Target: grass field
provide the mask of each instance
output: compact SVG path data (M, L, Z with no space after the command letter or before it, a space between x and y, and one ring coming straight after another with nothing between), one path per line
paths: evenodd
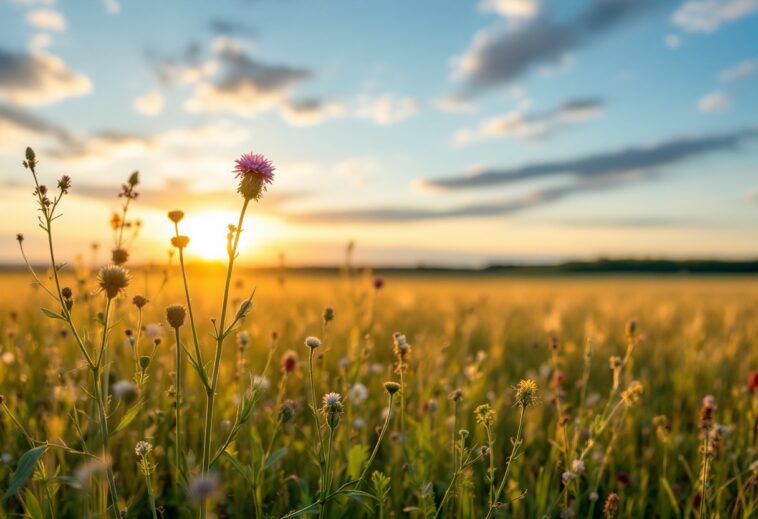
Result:
M370 274L357 272L317 276L264 274L240 269L232 283L229 315L256 289L252 310L235 326L223 348L212 428L213 454L231 433L232 442L200 477L207 393L198 373L184 358L178 457L175 407L175 330L166 323L166 306L185 302L179 269L174 269L165 285L162 272L133 271L125 295L113 300L105 351L109 452L104 459L92 377L65 322L44 316L40 307L57 309L44 292L30 286L29 274L3 273L1 383L2 487L9 490L0 517L106 517L108 503L107 466L112 469L120 507L130 517L193 517L205 503L210 517L280 517L295 510L330 517L501 517L754 517L758 510L757 399L748 377L758 368L758 282L755 278L392 276L377 290ZM224 270L190 270L190 287L202 358L207 362L215 344L210 318L218 316ZM82 270L76 278L63 276L62 284L73 288L72 318L79 330L90 329L87 347L96 352L103 326L97 322L107 297L98 293L94 273ZM308 352L314 351L313 388L319 408L325 393L340 393L341 401L328 401L314 426ZM176 329L188 353L195 352L187 324ZM130 301L137 293L151 300L140 312ZM389 380L402 385L391 398L382 385ZM308 336L320 337L321 345L312 350L303 343ZM333 320L324 322L324 308L333 307Z

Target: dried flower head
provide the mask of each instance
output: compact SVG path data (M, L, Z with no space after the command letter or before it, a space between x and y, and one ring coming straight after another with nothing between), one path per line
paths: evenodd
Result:
M522 408L526 408L535 405L538 401L538 387L535 381L530 379L523 379L516 385L516 404Z
M236 177L240 179L238 191L246 200L259 200L268 185L272 183L274 175L274 166L266 157L261 154L245 153L240 158L235 161L235 169Z
M133 297L132 302L135 306L139 309L143 308L149 301L148 299L141 295L137 295Z
M152 445L148 442L143 440L138 442L135 447L135 454L138 456L144 456L148 454L153 449Z
M61 294L64 299L71 299L73 295L72 289L69 287L63 287L65 288L61 289Z
M281 372L284 374L290 374L294 372L297 368L298 356L296 352L292 350L288 350L283 353L281 359Z
M620 505L620 497L615 493L610 493L607 498L603 510L604 515L608 518L612 518L616 517L619 511Z
M293 418L297 411L297 404L294 400L288 399L282 402L279 409L279 418L282 423L287 423Z
M188 236L180 235L179 236L175 236L171 238L171 244L178 249L182 249L186 248L190 240Z
M626 405L630 405L638 401L640 397L644 390L643 385L637 380L630 382L628 387L622 392L622 399Z
M184 306L177 304L171 305L166 308L166 318L170 326L176 329L183 325L186 317L186 310Z
M454 402L459 402L463 399L464 395L464 393L462 389L461 388L457 388L452 391L448 394L448 399Z
M174 223L179 223L184 217L184 212L180 210L173 210L168 212L168 218Z
M357 382L352 386L351 386L347 394L349 398L354 404L359 405L366 401L369 395L367 387L363 383Z
M374 287L377 291L382 289L385 285L385 283L384 279L378 277L374 279L373 284Z
M67 194L69 190L71 187L71 180L70 176L66 175L64 175L59 179L58 183L58 187L62 195L63 194Z
M98 277L98 285L103 293L104 291L109 300L118 296L129 284L129 277L127 271L119 266L113 265L101 268Z
M384 383L384 387L385 389L389 395L393 395L397 393L401 390L401 387L399 383L392 381L388 381Z
M322 413L325 415L328 426L333 429L337 426L344 409L342 402L342 398L340 394L335 392L330 392L323 396L322 402L323 400Z
M321 346L321 342L318 338L311 336L310 336L305 339L305 345L312 350L313 350Z
M323 314L323 319L324 323L326 323L331 322L334 318L334 309L331 307L325 307Z
M496 415L489 404L484 404L477 406L474 412L475 418L477 423L489 427L494 423Z
M393 351L400 361L404 361L410 353L412 349L411 345L408 343L405 335L398 332L393 333Z
M124 249L119 248L112 251L112 260L113 264L118 265L123 265L128 261L129 255L128 251Z

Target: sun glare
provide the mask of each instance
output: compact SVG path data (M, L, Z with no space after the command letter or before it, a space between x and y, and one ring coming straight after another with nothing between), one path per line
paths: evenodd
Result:
M181 224L181 233L190 236L190 242L187 248L187 254L192 257L210 261L226 260L227 256L227 242L228 224L237 224L239 213L233 211L219 210L209 210L194 214L188 214ZM267 218L257 215L247 214L245 220L238 250L241 255L248 255L261 246L265 239L271 232L271 222Z

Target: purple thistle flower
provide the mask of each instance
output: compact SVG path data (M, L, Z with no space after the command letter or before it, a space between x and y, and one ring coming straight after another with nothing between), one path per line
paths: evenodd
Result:
M238 191L246 200L259 200L266 188L267 184L272 183L274 175L273 172L275 168L269 160L262 154L245 153L239 159L235 161L235 169L236 177L240 179Z

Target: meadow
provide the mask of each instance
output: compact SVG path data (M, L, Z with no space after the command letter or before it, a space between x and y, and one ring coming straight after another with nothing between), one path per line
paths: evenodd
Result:
M245 209L262 187L239 185L244 202L239 225L228 228L229 265L184 265L180 211L167 214L176 225L172 264L147 268L128 264L129 205L139 181L134 175L123 187L123 212L113 225L117 245L110 266L75 264L2 274L0 378L0 483L3 493L0 518L163 517L517 517L755 517L758 509L758 305L758 280L751 277L532 277L438 274L382 275L346 262L341 270L314 276L292 271L232 269ZM55 199L37 185L43 231L18 241L51 238L56 208L71 184L62 178Z

